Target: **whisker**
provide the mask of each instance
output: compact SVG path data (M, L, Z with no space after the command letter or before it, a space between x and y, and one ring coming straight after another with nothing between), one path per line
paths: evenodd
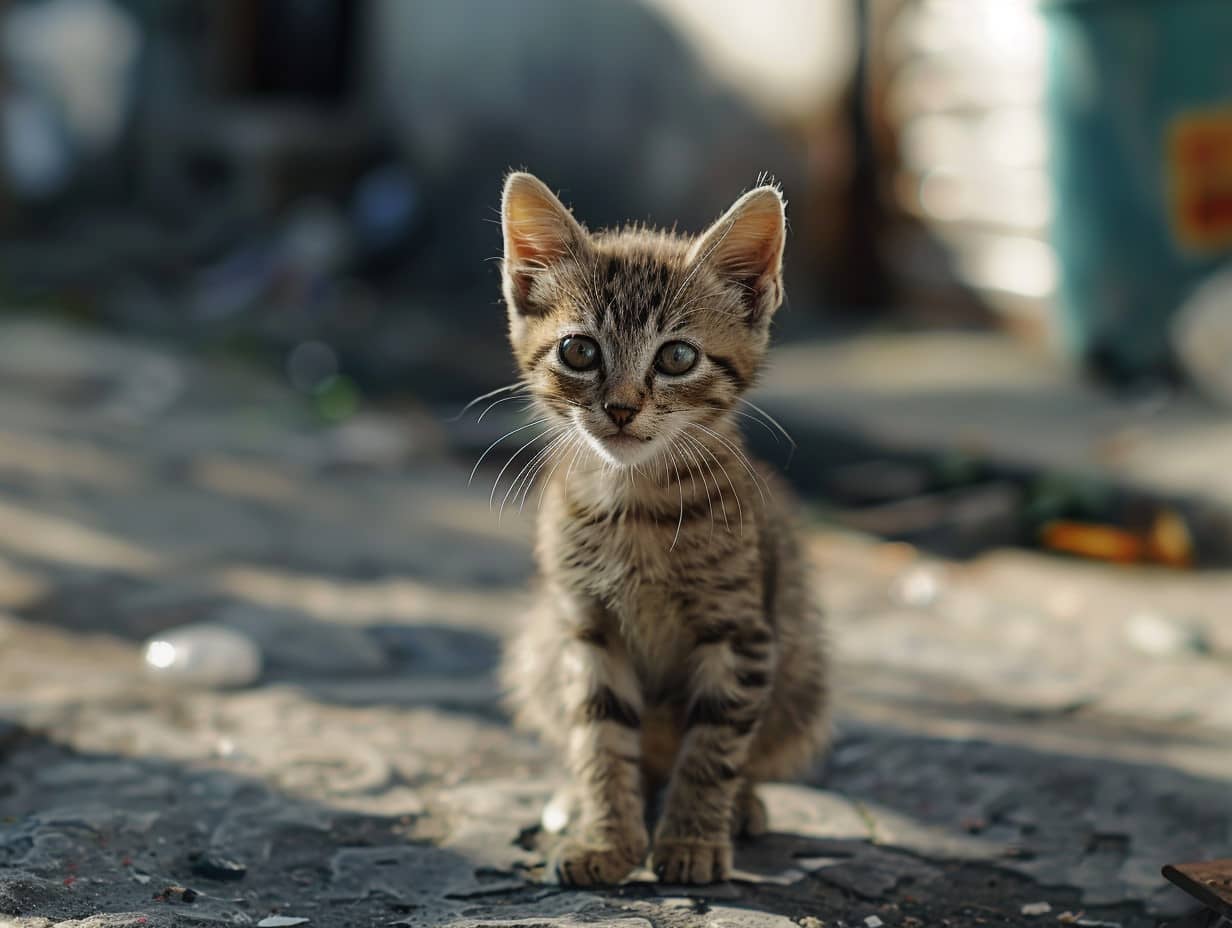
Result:
M523 512L526 500L538 476L546 465L552 458L553 453L566 439L568 435L562 434L553 439L542 451L546 452L538 455L538 461L529 473L523 483L521 498L518 507L519 513ZM517 500L516 492L513 499Z
M771 429L769 425L759 418L748 413L743 412L739 410L733 409L728 410L729 414L745 418L758 424L770 434L777 444L782 445L782 441L778 433Z
M715 476L713 469L705 457L695 452L697 441L687 434L681 431L679 437L683 443L681 447L690 457L698 467L705 467L706 471L714 482L715 490L719 497L724 517L725 525L728 529L725 504L723 499L721 489ZM708 490L708 484L706 480L706 473L702 473L703 485Z
M498 473L493 485L489 500L490 510L494 505L494 498L501 479L506 471L521 453L536 442L552 432L552 429L547 429L537 434L519 448L511 455Z
M560 464L575 438L570 432L565 432L552 442L550 453L545 456L526 481L519 506L519 512L523 511L528 498L535 482L543 472L549 462L554 459L555 463L547 474L540 492L540 501L552 476Z
M503 510L511 495L516 501L519 485L525 475L533 475L537 470L536 465L541 461L545 461L556 444L566 436L567 426L559 426L555 435L547 444L532 456L519 472L512 482L503 499L498 517L498 522L503 514ZM527 489L529 489L530 477L527 476Z
M764 481L756 472L744 452L718 433L699 423L686 423L686 427L694 427L700 429L713 437L736 457L737 461L741 464L752 479L764 506L766 499L763 491Z
M499 399L498 399L489 404L481 413L476 420L477 423L482 422L487 413L496 406L509 401L529 398L528 394L517 394ZM529 406L525 408L531 408Z
M579 455L585 446L585 440L579 440L569 467L566 472L564 480L567 489L569 478L577 462Z
M691 441L717 464L728 482L737 506L739 521L739 530L742 537L743 534L743 508L740 496L726 468L710 448L706 445L702 439L692 436L688 436ZM726 523L726 510L723 496L720 489L720 500L723 505L724 515ZM716 488L719 486L716 479ZM727 528L730 532L730 524Z
M669 548L669 553L673 551L678 541L683 521L683 488L678 467L674 453L672 456L672 465L676 473L679 499L679 509L678 520L675 533L671 544Z
M468 479L468 486L472 483L475 475L480 465L486 456L498 445L503 441L511 436L528 428L545 423L550 421L549 417L542 417L531 422L510 430L490 444L480 456L473 468Z
M763 416L787 439L791 446L793 455L798 446L796 442L787 430L783 427L781 423L760 406L745 398L739 397L739 401L752 408ZM791 457L787 463L790 463Z
M537 399L541 399L545 404L549 405L554 402L559 402L569 406L581 409L588 409L587 404L572 400L566 397L557 395L552 395L547 397L534 397Z
M707 499L710 515L710 537L713 538L714 526L714 507L705 473L701 471L702 462L699 461L687 444L681 444L678 447L682 454L687 455L694 465L690 470L691 477L696 472L700 473L703 485L703 489ZM679 435L678 438L682 439L687 436ZM726 514L724 514L726 524ZM718 489L716 481L716 490Z
M479 403L494 396L522 387L528 386L525 380L519 380L515 382L495 389L473 399L465 405L459 413L447 421L452 422L458 421L472 408Z
M547 489L551 484L554 475L559 468L568 453L580 440L576 435L572 435L566 444L561 454L557 456L556 462L543 481L541 487L537 500L536 511L541 511L542 503ZM526 497L524 495L523 502L525 506Z

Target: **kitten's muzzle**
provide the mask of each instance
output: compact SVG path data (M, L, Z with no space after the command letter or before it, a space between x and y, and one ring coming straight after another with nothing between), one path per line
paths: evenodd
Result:
M618 428L622 429L632 421L643 407L612 403L605 403L603 408L608 417Z

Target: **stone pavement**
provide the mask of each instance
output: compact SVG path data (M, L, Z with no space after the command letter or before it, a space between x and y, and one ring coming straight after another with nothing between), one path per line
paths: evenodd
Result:
M1159 384L1120 397L1099 389L1039 350L1001 334L984 332L932 332L865 335L850 338L799 342L776 350L761 396L787 421L804 421L857 433L876 444L901 450L956 449L1011 465L1082 474L1094 474L1108 480L1150 488L1159 493L1200 497L1232 507L1232 471L1224 463L1232 452L1232 419L1227 409Z
M773 834L737 851L738 879L693 893L642 877L613 891L568 892L543 880L548 841L536 824L559 773L542 748L508 728L491 674L530 573L530 514L489 512L490 470L467 488L471 457L454 452L438 418L416 408L370 412L327 428L288 390L247 370L176 355L154 345L12 319L0 325L0 926L312 925L727 926L1150 925L1188 906L1158 875L1161 864L1232 851L1232 631L1223 614L1232 575L1105 567L1006 549L959 563L818 524L810 532L839 661L839 732L832 755L803 783L767 789ZM259 685L231 691L192 691L142 676L139 642L155 632L206 619L240 628L262 644L268 663Z

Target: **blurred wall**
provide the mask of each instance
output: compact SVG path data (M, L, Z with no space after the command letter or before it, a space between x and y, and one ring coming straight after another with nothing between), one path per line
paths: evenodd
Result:
M739 193L767 173L782 181L790 195L804 187L803 151L731 90L714 79L684 40L647 6L616 0L582 3L569 0L527 0L517 3L460 0L447 4L415 4L392 0L373 0L369 25L368 86L374 107L393 128L397 142L436 200L440 221L451 227L439 240L474 254L494 255L500 242L492 225L502 175L512 167L530 169L559 191L584 221L595 227L633 220L700 230Z
M746 189L769 176L782 184L789 202L789 307L782 328L819 319L827 307L827 271L874 237L852 231L847 193L853 165L849 117L857 41L852 0L780 0L769 4L720 0L439 0L23 0L7 5L58 27L39 31L48 48L79 34L92 17L132 33L132 61L117 71L114 100L124 117L114 144L74 159L65 174L36 195L22 194L12 216L17 234L0 244L0 285L9 304L63 308L112 324L283 360L306 341L331 345L342 369L366 387L460 395L502 378L509 361L498 297L499 195L504 175L513 167L539 173L592 228L634 221L700 232ZM442 346L473 321L475 370L459 371ZM58 100L46 93L39 100L54 130ZM21 90L38 98L36 82L25 80Z

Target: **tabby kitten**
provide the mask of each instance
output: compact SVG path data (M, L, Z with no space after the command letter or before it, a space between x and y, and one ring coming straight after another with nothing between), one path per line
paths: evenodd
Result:
M577 800L570 832L555 854L554 869L560 882L578 885L615 884L641 864L651 846L653 870L666 883L708 883L729 876L733 836L765 830L765 813L753 785L795 774L827 740L827 673L822 631L782 487L745 455L736 422L742 395L756 377L766 349L771 318L782 300L781 263L785 237L784 203L777 189L764 185L744 195L705 233L696 239L637 227L589 234L543 183L527 173L510 175L503 194L503 287L515 357L548 439L538 463L554 460L542 491L537 549L542 585L536 606L505 656L504 676L518 721L563 749ZM664 798L651 844L645 812L661 790Z

